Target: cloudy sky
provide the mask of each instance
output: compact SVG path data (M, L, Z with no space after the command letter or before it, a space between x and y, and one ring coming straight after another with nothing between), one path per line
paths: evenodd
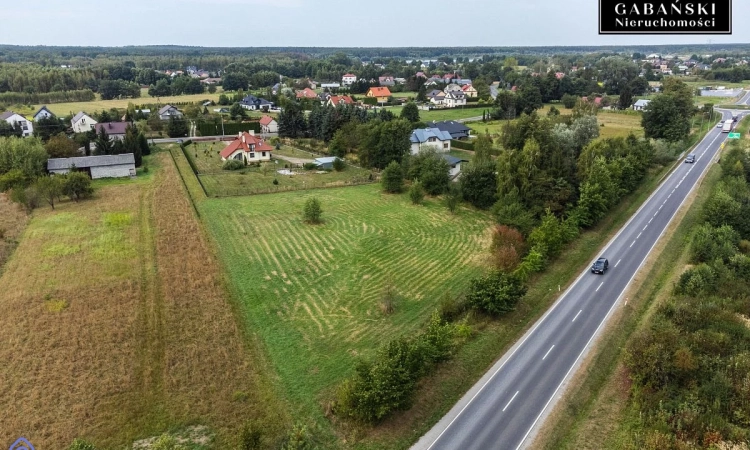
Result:
M733 35L649 36L601 36L597 34L598 0L383 0L376 1L312 0L132 0L125 2L37 0L31 7L3 8L0 43L22 45L81 45L110 46L163 44L234 47L279 46L364 47L595 45L709 43L750 43L750 25L742 19L750 17L750 1L733 0Z

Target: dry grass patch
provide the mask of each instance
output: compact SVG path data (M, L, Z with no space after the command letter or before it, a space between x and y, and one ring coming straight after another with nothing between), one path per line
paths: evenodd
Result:
M28 217L23 210L9 200L6 194L0 192L0 273L1 275L3 266L8 259L15 248L20 237L28 221Z
M627 137L631 132L638 137L642 137L644 133L641 124L641 115L615 112L600 111L597 115L597 119L600 125L600 139L616 137Z
M217 445L228 446L245 420L267 419L267 433L277 433L286 422L267 380L261 357L248 345L238 327L215 260L189 204L174 166L160 153L161 170L150 182L105 186L98 190L96 199L80 203L62 202L55 211L44 208L35 212L17 252L0 279L0 423L4 440L24 435L38 448L63 449L76 437L83 437L103 448L121 447L141 438L193 424L203 424L215 432ZM237 390L249 393L242 402L232 396Z

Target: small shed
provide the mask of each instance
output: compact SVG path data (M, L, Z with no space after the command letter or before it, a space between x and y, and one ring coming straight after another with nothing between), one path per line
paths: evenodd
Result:
M650 102L650 100L642 99L640 99L633 104L633 110L639 111L643 111L647 106Z
M442 154L441 156L445 159L449 166L449 175L452 180L459 175L461 170L461 162L468 162L468 160L457 158L448 154Z
M66 174L71 171L77 171L86 172L92 179L107 178L134 177L136 173L134 154L129 153L125 154L64 158L53 158L48 160L47 165L48 172L52 174Z
M313 161L318 167L319 168L325 170L329 170L333 169L333 162L340 158L333 156L335 157L327 157L317 158Z

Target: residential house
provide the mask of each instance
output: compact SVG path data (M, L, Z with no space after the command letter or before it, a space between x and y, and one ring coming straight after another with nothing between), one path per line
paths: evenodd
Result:
M430 79L424 83L425 88L426 87L435 87L440 85L443 83L440 81L438 81Z
M462 89L460 85L453 83L449 83L451 84L446 85L446 87L442 90L446 93L453 91L462 91Z
M332 95L330 92L322 92L317 96L319 101L324 105L327 104L328 101Z
M171 118L178 119L182 119L183 115L181 111L175 107L171 105L166 105L159 109L158 113L160 120L170 120Z
M442 154L441 156L445 159L448 164L449 168L449 176L451 179L455 179L461 171L461 163L470 161L458 158L457 158L448 154Z
M496 81L489 86L490 92L490 96L493 100L496 99L499 91L500 86L500 82Z
M358 80L357 79L356 75L349 73L346 74L342 76L342 84L345 86L349 86L356 82Z
M298 99L302 99L306 98L309 99L313 99L318 97L318 94L313 90L309 88L304 88L306 89L296 91L296 98Z
M320 87L323 89L339 89L341 86L341 84L337 82L333 82L329 83L321 83Z
M52 158L47 161L47 169L49 173L62 175L74 171L87 173L91 179L108 178L133 177L136 176L135 158L133 153L125 153L127 154L61 158Z
M467 98L476 98L478 94L477 95L477 90L470 84L461 87L462 92L466 95Z
M427 79L427 77L425 73L421 71L420 71L415 74L415 78L422 78Z
M391 93L388 87L370 87L366 93L366 97L376 98L378 103L384 103L388 102Z
M221 83L222 79L223 78L214 78L209 77L209 78L202 79L199 81L203 84L208 85L213 85Z
M406 79L401 77L397 77L395 78L394 79L396 84L404 84L406 83Z
M278 124L276 120L270 116L265 115L261 117L259 122L261 127L261 133L278 133Z
M44 119L48 119L55 116L54 115L44 104L33 116L33 121L35 122L39 122L39 120Z
M445 94L444 105L450 108L466 105L466 95L461 91L450 91Z
M328 100L327 105L331 106L344 105L351 105L355 104L354 100L350 96L346 95L340 96L331 96Z
M109 137L110 141L119 140L123 140L126 133L127 127L131 125L129 122L106 122L102 123L97 123L94 128L97 135L101 133L103 129Z
M13 127L18 126L21 128L23 137L27 137L33 135L33 122L28 120L23 116L19 114L12 111L7 111L0 114L0 119L6 122Z
M470 134L471 129L462 123L455 121L445 121L437 122L433 121L426 124L430 128L436 128L442 131L450 133L452 139L460 140L463 139L468 139Z
M460 79L454 79L453 81L454 83L460 85L458 86L470 85L472 84L472 80L470 79L462 79L458 78Z
M98 122L83 112L80 112L75 115L71 121L71 125L75 133L82 133L90 131L94 129L94 127Z
M268 101L262 98L256 97L252 95L247 95L240 103L241 107L250 110L268 110L273 106L273 102Z
M248 132L240 132L237 138L225 147L220 153L220 155L223 161L233 159L250 163L265 161L270 161L272 155L273 147L260 138L256 136L253 131Z
M445 98L445 94L443 91L437 90L432 90L431 92L427 94L427 99L428 97L429 102L435 105L442 106L444 102Z
M276 84L272 86L271 91L272 95L276 95L280 92L282 87L281 83L276 83Z
M438 153L446 153L450 152L451 142L451 134L436 128L425 128L423 129L417 129L413 131L410 138L411 146L411 154L417 154L422 151L429 150L433 150Z
M378 79L380 86L386 86L390 87L395 85L395 81L394 77L390 76L380 76Z
M458 79L458 77L454 74L444 74L442 78L442 81L445 83L449 83L453 82L454 79Z
M326 157L316 158L313 163L320 169L327 170L332 170L334 162L340 158L335 156L333 157Z
M642 99L636 101L633 105L633 110L639 111L643 111L645 108L650 102L650 100Z

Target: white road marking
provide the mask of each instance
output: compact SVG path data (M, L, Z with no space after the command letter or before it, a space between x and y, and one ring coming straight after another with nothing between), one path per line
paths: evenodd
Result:
M661 210L664 204L662 204L659 208L659 212Z
M676 189L673 189L671 193L674 193Z
M603 283L602 281L598 287L597 286L596 292L598 292L598 290L602 287Z
M544 356L543 359L544 361L546 358L552 350L553 348L554 350L555 345L552 345L552 346Z
M620 260L618 260L614 267L616 268L619 264L621 262L621 258Z
M502 411L504 412L507 409L518 394L521 391L517 391L505 407L504 407Z
M640 238L641 234L643 233L641 231L636 238L636 239Z
M635 243L637 241L633 241L630 246L632 249L632 247Z
M653 218L653 216L649 221L648 223L650 224L652 222Z
M669 194L667 198L671 198L671 194Z
M645 227L644 225L643 231L645 231L647 229L648 225L646 225Z
M580 314L581 314L582 310L580 310L576 315L572 321L573 323L577 318Z

